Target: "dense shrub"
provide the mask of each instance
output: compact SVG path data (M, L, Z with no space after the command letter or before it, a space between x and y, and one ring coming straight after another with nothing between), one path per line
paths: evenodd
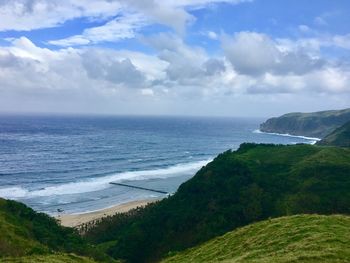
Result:
M301 213L313 213L326 214L339 213L350 214L350 149L304 145L292 145L288 146L274 145L243 144L237 152L228 151L219 155L215 160L204 167L191 179L182 185L174 195L142 209L133 210L127 214L106 218L85 234L87 239L97 244L111 244L104 247L110 255L116 258L122 258L132 262L153 262L172 251L180 251L241 226L271 217Z

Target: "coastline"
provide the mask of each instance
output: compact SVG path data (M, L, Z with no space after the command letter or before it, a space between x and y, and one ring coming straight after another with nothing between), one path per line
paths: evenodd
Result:
M129 211L132 209L139 207L143 207L150 203L152 203L161 200L157 198L158 199L149 199L133 201L121 204L116 205L111 207L95 211L77 214L63 214L55 216L56 219L59 220L62 226L71 227L75 227L81 224L93 221L104 217L111 216L117 213L124 213Z
M286 133L282 133L266 132L259 130L261 129L257 129L252 132L257 133L272 135L282 136L286 137L299 138L307 140L309 140L312 142L309 144L314 144L322 139L320 138L314 137L310 137L299 135L294 135Z

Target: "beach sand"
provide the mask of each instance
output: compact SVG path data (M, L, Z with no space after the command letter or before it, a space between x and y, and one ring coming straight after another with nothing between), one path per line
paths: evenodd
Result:
M62 226L73 227L80 225L80 224L89 222L98 219L108 216L113 215L117 213L121 213L126 212L134 208L145 206L146 204L160 200L158 199L147 199L149 200L144 200L134 201L122 204L117 205L112 207L101 210L86 213L78 214L63 214L56 216L56 219L60 220Z

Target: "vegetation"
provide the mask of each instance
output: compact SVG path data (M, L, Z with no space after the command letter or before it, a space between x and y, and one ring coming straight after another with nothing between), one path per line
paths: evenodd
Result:
M306 136L322 138L330 133L350 120L350 109L346 109L344 110L338 110L326 111L310 113L291 113L283 115L279 117L269 119L265 122L260 125L260 130L264 132L268 132L286 134L286 133L294 135Z
M298 215L268 220L257 223L241 228L209 241L197 247L185 251L162 261L163 263L210 262L281 262L349 262L350 256L350 217L337 215L328 216L310 215Z
M86 232L84 238L80 237L74 229L60 226L54 219L43 213L38 213L18 202L0 199L0 262L104 262L112 261L104 252L115 258L131 262L154 262L166 257L165 262L213 262L217 261L234 262L250 261L259 262L284 262L297 260L307 262L345 262L349 257L350 217L344 216L290 215L303 214L350 214L350 149L330 146L249 144L242 144L237 151L228 151L221 154L213 161L198 171L194 177L182 185L174 195L143 208L138 208L126 213L108 217L100 221ZM282 216L289 216L270 220Z
M156 261L170 252L181 251L237 228L258 221L274 217L306 213L333 214L341 213L350 214L350 149L333 147L326 147L307 145L291 145L287 146L277 145L242 144L236 152L228 151L219 155L215 160L204 167L191 179L180 186L179 190L172 196L142 209L134 210L127 214L119 215L107 218L86 233L87 239L105 249L107 253L116 258L121 258L131 262L149 262Z
M348 122L342 126L338 128L334 131L328 135L323 139L316 144L322 145L326 145L344 147L350 147L350 122Z
M88 258L79 256L72 254L50 254L48 255L34 255L22 257L9 257L0 259L1 262L6 263L96 263L96 261L94 261Z
M23 204L15 201L0 199L0 261L6 260L10 261L9 256L15 261L14 257L30 256L30 258L38 258L40 254L45 258L49 255L58 252L73 253L84 256L92 257L100 261L112 261L106 255L92 247L77 234L74 229L60 226L55 219L45 214L36 212ZM54 255L48 258L60 258ZM89 262L85 258L83 262ZM68 257L73 257L73 254ZM33 255L38 255L37 257Z

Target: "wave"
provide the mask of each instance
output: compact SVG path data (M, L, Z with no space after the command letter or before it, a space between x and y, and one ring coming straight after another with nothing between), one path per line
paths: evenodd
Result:
M301 136L288 134L289 133L284 134L278 133L262 132L262 131L258 129L253 131L255 133L267 134L272 135L282 136L286 137L299 138L311 141L310 144L312 144L316 143L316 142L321 140L320 138L314 137Z
M174 177L183 174L193 173L203 166L210 162L212 159L208 160L204 160L195 162L179 164L160 169L137 171L133 171L118 173L106 176L80 181L54 186L50 186L40 189L31 191L20 186L17 186L5 188L0 188L0 197L11 199L16 199L51 196L58 195L78 194L102 190L110 187L109 183L113 181L115 182L129 180L139 180Z
M0 189L0 197L1 197L9 199L15 199L26 196L27 195L29 191L21 187L15 186L13 187L4 188Z

